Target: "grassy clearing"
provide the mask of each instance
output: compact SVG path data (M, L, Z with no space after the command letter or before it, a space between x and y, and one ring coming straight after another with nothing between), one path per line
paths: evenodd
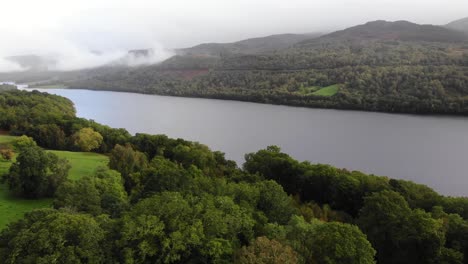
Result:
M92 153L79 152L59 151L48 151L53 153L62 158L67 159L70 163L72 167L69 173L69 178L75 180L87 175L91 175L97 167L102 166L107 166L108 162L108 157L100 154Z
M337 84L322 88L321 89L317 91L312 93L314 95L323 96L327 96L327 97L335 95L339 90L340 86Z
M17 220L23 217L23 214L34 209L51 207L52 199L43 199L31 200L18 198L11 195L5 184L0 184L0 230L4 228L9 223ZM94 153L73 152L63 151L49 151L61 157L69 160L72 167L69 174L69 178L74 179L78 179L83 176L92 174L97 167L102 166L106 166L108 162L108 157L106 156ZM0 175L7 172L13 161L6 161L0 160ZM13 141L15 137L6 136L0 135L0 141L5 143Z
M299 91L296 92L302 95L308 95L312 94L321 88L317 86L313 86L309 87L300 87Z
M25 213L38 208L44 208L51 207L52 199L42 199L34 200L22 199L12 196L8 190L6 185L0 183L0 230L4 228L8 223L21 219Z
M17 137L13 136L4 135L0 135L0 143L10 143L14 141Z

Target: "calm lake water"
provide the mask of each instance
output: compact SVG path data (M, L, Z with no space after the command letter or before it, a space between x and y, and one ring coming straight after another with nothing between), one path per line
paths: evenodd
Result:
M203 143L215 150L225 151L227 157L242 164L245 153L253 152L271 145L277 145L296 159L329 164L339 167L385 176L410 180L425 184L446 195L468 196L468 118L460 117L437 117L301 108L219 100L171 97L126 93L82 90L48 89L44 91L67 97L75 103L78 115L117 128L125 128L132 133L140 132L155 134L166 134L171 137L178 137Z

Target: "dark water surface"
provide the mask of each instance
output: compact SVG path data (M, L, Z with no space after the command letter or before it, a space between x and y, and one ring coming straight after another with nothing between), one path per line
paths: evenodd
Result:
M203 143L215 150L225 151L227 157L242 164L244 153L256 151L269 145L277 145L296 159L329 164L339 167L396 178L411 180L428 185L443 194L468 196L468 118L460 117L434 117L334 110L312 109L218 100L169 97L138 94L83 90L47 89L46 91L67 97L75 103L78 115L117 128L125 128L132 133L141 132L155 134L166 134L171 137L178 137Z

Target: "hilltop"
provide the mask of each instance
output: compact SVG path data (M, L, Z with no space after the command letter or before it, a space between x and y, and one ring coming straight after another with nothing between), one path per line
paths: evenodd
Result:
M400 21L390 22L382 20L367 22L366 24L356 26L332 33L321 37L320 40L378 40L407 41L416 41L439 42L449 43L466 41L468 37L461 33L441 26L431 25L421 25L406 21Z
M288 48L302 41L318 37L322 34L318 33L311 33L309 34L281 34L243 40L231 43L207 43L184 49L178 49L177 52L180 55L194 55L217 56L236 54L258 54L272 52Z
M467 33L468 33L468 17L464 18L451 22L444 27L449 28L455 30L461 31Z

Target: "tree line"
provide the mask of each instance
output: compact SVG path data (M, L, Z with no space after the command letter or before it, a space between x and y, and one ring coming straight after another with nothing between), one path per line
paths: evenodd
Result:
M468 74L468 46L462 43L414 42L373 40L357 42L349 41L323 41L295 45L291 48L267 54L240 54L222 55L218 57L188 56L176 56L159 65L134 68L119 68L112 71L104 70L89 77L71 81L62 80L68 87L146 93L177 96L201 97L298 106L426 114L467 114ZM341 87L336 95L328 97L301 93L301 88L330 86L338 83Z

